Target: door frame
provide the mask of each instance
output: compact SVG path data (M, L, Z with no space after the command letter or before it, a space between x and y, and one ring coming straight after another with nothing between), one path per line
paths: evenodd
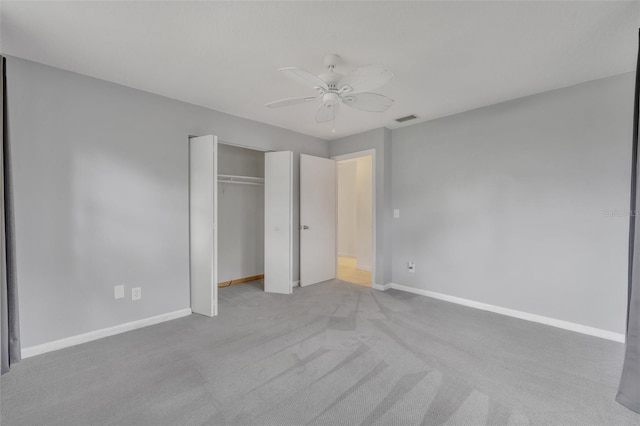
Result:
M376 236L377 232L376 198L377 192L376 183L377 179L376 166L376 152L375 148L329 157L337 162L340 161L360 158L362 157L371 156L372 166L372 177L371 181L372 185L372 248L371 287L373 288L376 284L377 249L377 240ZM337 259L338 255L338 224L336 220L336 277L338 265ZM339 184L337 173L338 169L336 166L336 198ZM336 201L336 219L337 216L338 203Z

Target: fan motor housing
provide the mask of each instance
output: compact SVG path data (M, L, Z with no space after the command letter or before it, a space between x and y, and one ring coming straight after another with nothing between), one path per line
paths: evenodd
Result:
M340 98L338 94L334 92L328 92L323 95L323 103L326 104L335 104L339 102Z
M345 76L339 73L331 72L329 73L321 74L319 77L328 85L330 89L335 90L337 90L337 86L340 81L340 80Z

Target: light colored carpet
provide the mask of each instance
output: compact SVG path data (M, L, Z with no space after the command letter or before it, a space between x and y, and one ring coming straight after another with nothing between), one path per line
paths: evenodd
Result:
M220 314L216 319L196 315L24 360L1 378L2 425L198 425L202 424L273 425L371 425L640 425L640 417L614 402L624 347L616 343L393 290L381 292L339 280L296 289L291 296L265 294L258 283L220 288Z

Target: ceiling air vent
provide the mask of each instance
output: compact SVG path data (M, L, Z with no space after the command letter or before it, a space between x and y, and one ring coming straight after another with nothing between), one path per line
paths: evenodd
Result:
M411 120L418 118L416 117L418 116L411 114L413 115L410 115L402 117L395 119L396 122L401 123Z

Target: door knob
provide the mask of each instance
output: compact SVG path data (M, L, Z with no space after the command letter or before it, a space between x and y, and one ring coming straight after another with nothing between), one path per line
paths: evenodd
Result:
M301 230L305 230L309 229L309 226L305 225L301 225L300 228Z

